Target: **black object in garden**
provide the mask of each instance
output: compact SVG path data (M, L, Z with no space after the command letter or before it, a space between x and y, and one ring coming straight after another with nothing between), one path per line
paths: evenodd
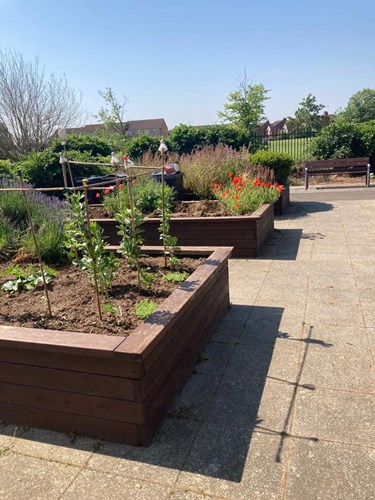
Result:
M166 184L175 189L176 193L175 199L180 200L183 198L184 191L183 184L183 175L181 171L171 174L165 174L164 179ZM162 183L162 173L158 171L151 173L152 179L157 182Z
M127 178L127 174L118 174L111 174L104 176L99 176L93 175L89 177L81 177L73 179L76 187L83 187L83 179L87 178L89 186L93 185L97 185L99 187L108 187L115 186L116 182L121 180L125 183ZM93 189L88 191L88 200L90 204L98 204L102 203L102 197L103 189Z

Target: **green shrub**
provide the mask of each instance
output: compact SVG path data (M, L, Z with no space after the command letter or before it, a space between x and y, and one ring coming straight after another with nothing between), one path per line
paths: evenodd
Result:
M318 159L341 158L346 158L366 156L366 151L361 132L361 130L358 125L355 125L346 121L342 118L338 118L322 129L318 135L312 140L310 149L313 156Z
M50 146L41 152L32 152L16 165L20 169L25 180L37 187L63 187L63 182L62 167L59 161L59 153L63 152L63 148L59 140L55 139ZM67 149L66 154L69 160L93 163L98 162L102 163L110 161L110 155L111 151L110 146L101 139L94 135L68 135L66 147ZM86 177L92 175L105 175L112 172L112 168L99 165L71 165L73 179L80 177Z
M14 172L14 168L12 163L11 160L0 160L0 177L9 177L13 176Z
M211 125L196 127L184 124L180 124L171 130L168 139L168 146L170 150L179 154L190 154L197 150L207 146L214 146L220 144L224 144L234 149L238 150L244 147L249 148L250 146L254 148L257 142L255 136L252 136L240 129L231 125Z
M289 155L285 153L281 152L269 151L259 151L249 156L251 164L255 165L259 165L270 168L274 171L274 176L277 183L284 185L287 181L289 174L290 176L292 165L293 167L294 162L293 158Z
M360 133L363 146L362 153L366 156L370 156L370 162L375 170L375 120L374 120L359 124L358 127Z
M225 184L228 178L228 173L232 173L236 175L241 174L243 171L251 166L248 153L245 149L238 151L224 145L220 144L216 146L206 146L190 155L182 155L180 159L180 166L184 176L184 188L191 191L199 198L204 199L212 198L212 194L211 183L217 183Z
M139 177L132 186L132 192L135 205L142 214L148 214L153 212L158 206L158 201L161 197L162 188L161 184L147 177ZM119 185L119 191L117 192L104 191L103 204L108 214L112 216L114 214L120 211L120 206L123 208L128 208L130 207L128 190L126 185ZM174 189L167 185L165 185L165 195L170 201L172 204L175 194Z

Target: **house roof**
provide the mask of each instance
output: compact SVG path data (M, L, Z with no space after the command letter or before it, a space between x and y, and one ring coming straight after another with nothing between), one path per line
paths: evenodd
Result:
M125 122L126 126L129 131L137 130L158 129L167 128L166 121L162 118L158 118L156 119L137 120L129 121ZM67 128L67 133L90 134L94 134L105 126L102 124L99 123L95 124L89 124L82 127Z

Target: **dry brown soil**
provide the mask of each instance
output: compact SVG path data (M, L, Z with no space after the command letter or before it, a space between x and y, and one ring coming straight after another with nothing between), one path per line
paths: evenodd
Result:
M152 272L158 273L158 277L154 282L150 291L144 289L141 294L138 292L136 272L128 268L125 262L121 263L109 295L111 305L115 308L115 314L103 313L104 322L99 320L95 289L89 282L85 274L72 264L59 269L59 274L48 287L51 306L53 316L49 317L48 310L43 288L39 288L35 290L10 293L0 290L0 324L34 328L84 332L89 333L113 335L128 335L141 321L135 316L135 303L143 299L150 299L160 304L178 285L164 280L162 275L170 270L163 267L165 260L161 257L148 257L143 260L143 265L148 266ZM203 259L181 258L174 269L191 273ZM0 277L0 286L11 277L3 274ZM0 264L0 273L9 266L9 262ZM102 296L101 303L106 302Z

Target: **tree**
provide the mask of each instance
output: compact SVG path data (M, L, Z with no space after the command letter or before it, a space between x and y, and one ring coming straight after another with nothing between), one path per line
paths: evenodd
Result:
M229 94L227 98L228 102L224 104L224 110L219 112L218 115L224 122L228 122L238 127L248 133L253 131L265 117L264 115L265 101L270 98L267 96L268 90L261 84L252 85L249 82L245 71L243 75L240 79L237 90Z
M37 58L32 62L25 61L20 53L8 49L0 50L0 149L3 155L16 160L21 156L32 151L40 151L47 145L56 128L64 128L76 125L83 117L82 95L77 93L68 85L66 77L47 76L44 69L39 66L39 62Z
M105 104L99 111L95 117L103 123L108 132L116 133L123 135L127 135L128 126L124 119L126 107L129 101L126 95L124 95L121 101L116 96L111 87L107 87L104 91L98 91L99 95L104 99Z
M322 122L320 114L321 111L325 106L316 102L316 97L309 93L306 98L302 99L299 105L300 106L296 111L293 118L289 116L287 120L290 128L302 130L309 133L319 131L322 127Z
M359 91L349 98L347 106L342 113L342 116L348 120L354 123L360 123L368 121L375 119L375 89L366 88Z

